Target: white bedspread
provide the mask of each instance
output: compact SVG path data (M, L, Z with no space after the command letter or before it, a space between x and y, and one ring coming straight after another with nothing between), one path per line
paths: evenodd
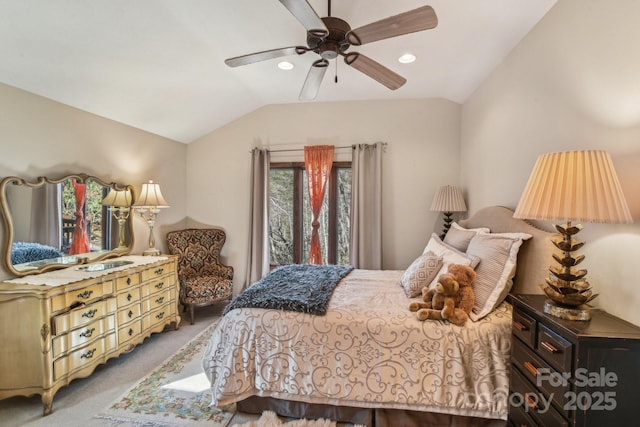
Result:
M408 309L409 301L399 283L402 271L354 270L336 287L326 316L317 316L294 312L250 308L232 310L220 321L203 356L203 367L211 383L214 406L221 406L255 395L290 400L356 407L377 408L381 407L447 413L488 418L506 419L508 408L509 357L511 344L511 306L505 302L480 322L468 322L463 328L440 321L420 321Z

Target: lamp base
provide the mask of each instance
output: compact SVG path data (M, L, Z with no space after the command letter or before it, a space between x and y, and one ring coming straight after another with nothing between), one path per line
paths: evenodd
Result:
M150 248L146 250L145 250L142 255L145 256L159 256L161 251L155 248Z
M567 320L580 321L587 321L591 319L591 315L589 307L585 305L581 305L576 307L568 307L562 306L549 299L545 301L544 308L544 312L555 317Z

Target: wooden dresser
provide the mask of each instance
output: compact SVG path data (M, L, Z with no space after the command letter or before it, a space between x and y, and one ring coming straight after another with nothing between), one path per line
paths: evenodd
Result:
M509 420L512 426L610 426L635 425L637 417L637 389L640 382L640 328L601 310L592 310L591 321L570 321L547 315L543 311L545 295L518 295L510 297L513 308L513 343L511 361L510 396Z
M99 364L105 363L108 359L130 351L153 333L162 331L169 324L177 329L180 322L178 307L178 286L176 258L171 256L152 257L127 256L87 265L71 267L64 269L7 281L0 284L0 398L41 394L45 415L51 413L53 397L57 391L74 379L89 376Z

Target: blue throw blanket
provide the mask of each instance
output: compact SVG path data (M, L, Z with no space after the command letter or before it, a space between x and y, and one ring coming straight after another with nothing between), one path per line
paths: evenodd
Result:
M277 268L235 297L226 307L223 314L227 313L232 309L245 307L287 310L319 315L325 314L332 294L338 282L352 270L353 266L293 264Z

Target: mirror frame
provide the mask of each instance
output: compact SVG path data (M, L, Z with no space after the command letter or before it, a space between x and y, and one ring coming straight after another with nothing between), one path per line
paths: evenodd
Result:
M22 185L31 188L38 188L46 184L58 184L73 178L83 183L90 179L105 187L110 187L116 190L130 189L133 198L132 205L135 200L135 191L133 186L120 184L114 182L108 183L97 177L82 173L65 175L57 179L42 176L31 182L16 176L5 177L0 183L0 207L4 228L2 260L7 271L16 276L21 277L88 263L129 254L133 248L134 244L133 220L132 209L126 223L129 231L130 242L126 250L115 250L107 251L95 257L78 255L76 263L56 263L46 264L41 267L27 270L16 270L11 261L11 251L14 241L14 223L7 197L6 189L10 185Z

